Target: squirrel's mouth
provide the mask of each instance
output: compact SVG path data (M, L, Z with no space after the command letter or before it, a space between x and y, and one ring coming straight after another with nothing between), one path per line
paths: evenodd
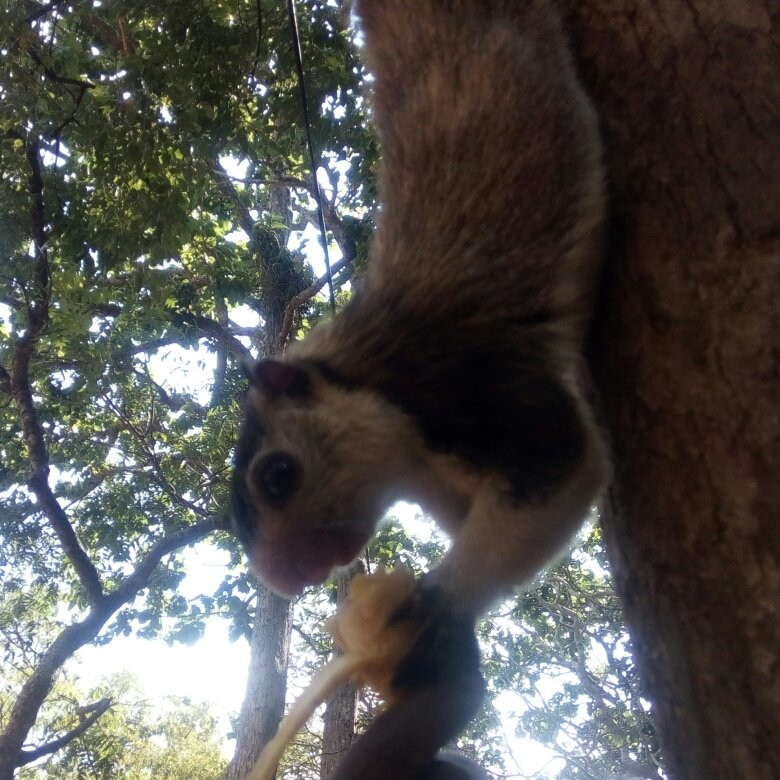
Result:
M281 595L298 596L306 587L324 582L334 567L347 564L357 557L368 541L371 535L351 530L321 530L303 534L296 538L272 543L258 543L254 548L252 559L253 567L262 580L270 587Z

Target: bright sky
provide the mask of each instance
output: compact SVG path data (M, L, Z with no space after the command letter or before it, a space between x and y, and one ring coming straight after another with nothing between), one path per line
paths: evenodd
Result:
M76 662L67 666L68 671L76 672L86 688L117 672L130 672L138 679L143 698L152 704L156 701L162 706L164 696L185 696L209 702L212 713L218 719L225 734L230 730L228 716L240 710L248 668L249 646L243 639L232 643L228 638L228 623L220 618L208 618L204 638L192 645L175 644L170 647L164 640L144 640L132 636L115 638L108 646L82 648L76 656ZM227 554L204 542L186 552L187 577L183 581L180 592L186 597L213 592L226 574ZM232 745L226 744L226 755L232 755Z

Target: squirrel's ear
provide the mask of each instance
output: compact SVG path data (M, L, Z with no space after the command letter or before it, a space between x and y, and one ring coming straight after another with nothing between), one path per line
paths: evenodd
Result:
M303 396L309 393L311 386L310 378L307 372L302 368L293 364L273 359L264 359L252 364L244 364L244 369L252 386L263 392L271 399L287 396Z

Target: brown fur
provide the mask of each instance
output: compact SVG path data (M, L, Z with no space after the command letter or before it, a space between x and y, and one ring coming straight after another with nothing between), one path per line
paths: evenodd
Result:
M286 358L289 369L305 373L304 392L280 396L257 379L237 458L237 522L259 572L281 591L294 592L357 553L389 502L399 497L421 501L455 537L453 548L434 579L464 611L475 614L512 586L527 579L566 543L604 483L608 469L601 438L574 384L599 265L603 194L596 117L575 76L557 17L546 0L362 0L354 8L365 37L365 59L374 76L373 107L383 153L380 187L382 205L367 285L331 323L318 329ZM301 484L282 508L264 499L257 465L269 452L287 451L301 466Z

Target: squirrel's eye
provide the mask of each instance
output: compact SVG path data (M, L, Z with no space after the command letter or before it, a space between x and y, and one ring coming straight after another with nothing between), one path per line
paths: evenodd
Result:
M299 474L299 467L294 459L283 453L275 453L267 456L260 470L260 480L263 492L270 502L277 504L287 501L297 487Z

